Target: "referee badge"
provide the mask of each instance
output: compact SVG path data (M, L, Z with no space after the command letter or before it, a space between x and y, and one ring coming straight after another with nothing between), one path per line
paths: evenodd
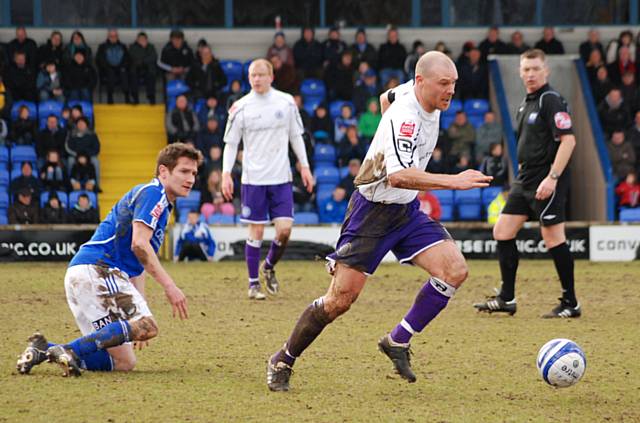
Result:
M532 112L528 117L527 123L528 122L529 124L533 124L535 121L538 115L538 113L536 112Z
M557 112L554 116L554 120L555 124L558 129L569 129L572 127L572 123L570 115L566 112Z

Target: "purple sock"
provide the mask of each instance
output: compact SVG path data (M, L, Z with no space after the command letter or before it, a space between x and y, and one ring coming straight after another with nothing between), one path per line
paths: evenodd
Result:
M402 321L395 327L391 333L391 338L394 342L404 344L408 343L413 335L422 331L430 321L434 319L446 306L450 298L455 292L455 288L443 281L432 277L423 286L417 296L413 305Z
M259 270L260 252L261 240L252 240L248 239L245 246L245 259L247 266L249 278L249 286L259 284Z
M285 249L285 245L274 239L271 244L267 256L265 260L265 268L272 269L277 263L283 255Z

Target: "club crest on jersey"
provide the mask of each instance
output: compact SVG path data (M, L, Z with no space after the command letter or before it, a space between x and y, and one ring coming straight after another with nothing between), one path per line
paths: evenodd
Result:
M162 213L163 209L162 203L158 202L150 214L154 217L154 218L159 219Z
M275 114L275 117L278 119L282 119L284 116L283 112L281 110L277 110Z
M555 124L558 129L569 129L572 127L572 123L570 115L566 112L557 112L554 116L554 120Z
M415 129L415 123L411 121L406 121L401 124L400 128L399 135L402 136L412 137L414 133Z
M528 122L529 124L533 124L535 121L538 115L538 113L536 112L532 112L528 117Z
M246 218L250 216L251 214L251 208L245 205L243 205L241 211L241 215Z

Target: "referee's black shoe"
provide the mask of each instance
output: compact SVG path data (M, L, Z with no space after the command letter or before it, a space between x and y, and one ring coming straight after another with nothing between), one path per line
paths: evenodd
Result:
M388 334L379 339L378 346L379 350L387 356L393 363L395 371L404 379L411 383L415 382L417 378L411 368L410 361L410 356L411 352L409 344L403 344L393 345L391 342L390 335Z
M513 315L517 312L517 307L516 300L506 301L502 299L499 295L489 296L485 302L477 303L473 304L473 307L477 309L480 312L489 312L487 313L499 312L508 313L509 315Z
M560 304L555 307L552 311L543 315L542 318L576 318L581 316L581 311L580 304L576 302L576 306L572 306L566 299L559 298Z

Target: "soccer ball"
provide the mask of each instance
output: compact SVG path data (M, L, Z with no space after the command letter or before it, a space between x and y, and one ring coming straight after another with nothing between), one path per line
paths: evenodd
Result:
M557 388L568 387L577 383L582 377L586 369L586 359L583 351L579 345L568 339L563 339L554 339L546 343L540 350L537 357L537 367L543 379L549 384Z

